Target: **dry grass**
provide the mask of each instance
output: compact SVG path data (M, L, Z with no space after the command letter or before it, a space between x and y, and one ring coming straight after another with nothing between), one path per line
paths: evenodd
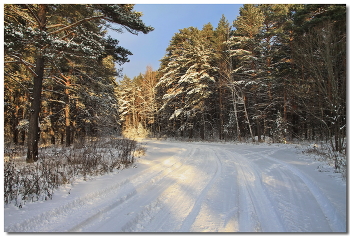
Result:
M135 155L139 155L145 152L134 140L113 138L108 139L92 140L86 140L71 147L44 147L40 148L39 159L36 163L26 163L24 151L20 148L5 148L4 175L4 201L6 205L12 203L21 208L27 201L34 201L52 199L54 191L61 185L71 183L78 177L83 177L85 181L89 176L101 175L111 172L116 169L128 168L134 161Z

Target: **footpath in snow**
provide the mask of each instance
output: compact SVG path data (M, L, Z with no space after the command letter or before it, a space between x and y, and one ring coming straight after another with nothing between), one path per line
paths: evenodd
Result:
M293 145L197 143L162 141L146 141L147 155L137 160L134 167L86 181L78 181L71 185L64 186L55 192L51 201L28 203L20 209L11 205L4 207L4 232L346 232L346 184L337 173L318 171L319 162L310 157L304 155Z

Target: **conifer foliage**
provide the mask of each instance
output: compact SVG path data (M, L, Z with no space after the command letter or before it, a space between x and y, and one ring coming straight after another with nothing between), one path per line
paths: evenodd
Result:
M118 83L117 94L119 105L119 112L122 131L123 135L129 138L138 138L140 137L145 138L151 133L155 134L158 130L156 112L158 109L156 101L156 94L155 87L158 81L157 72L153 71L152 67L148 66L145 73L138 76L132 79L125 75L123 79Z
M158 70L148 67L144 73L132 79L126 76L119 82L115 82L115 76L121 75L114 65L128 62L130 51L118 45L118 40L106 37L106 30L127 31L134 34L150 32L153 28L145 25L140 19L141 13L133 11L133 5L29 5L7 4L4 8L5 70L5 137L17 144L28 142L28 161L35 161L39 139L44 142L72 144L77 137L119 131L126 136L134 138L138 136L175 137L184 139L258 141L287 142L294 139L303 140L328 140L333 151L345 153L346 139L346 5L333 4L244 4L237 18L228 20L223 15L216 27L209 23L200 28L192 27L181 29L173 35Z
M196 128L195 121L199 120L197 127L201 129L201 136L204 140L205 131L208 122L212 122L208 116L211 111L211 107L208 102L213 93L214 85L216 81L213 75L218 68L213 64L214 61L213 44L212 40L213 36L213 27L209 24L204 26L201 31L196 28L192 27L182 30L174 36L172 45L168 48L168 54L171 58L169 63L164 59L164 69L160 71L161 75L157 88L162 97L163 105L158 112L163 113L161 118L164 125L162 128L173 130L171 132L176 133L177 130L182 131L189 130L189 136L193 138L193 129ZM171 128L166 126L170 123L166 121L172 121Z
M106 128L111 131L117 129L118 123L117 103L115 93L115 77L118 73L115 68L114 63L121 64L128 61L127 57L131 52L119 46L117 40L106 37L106 29L110 28L120 32L124 29L133 34L151 32L153 28L145 25L140 18L142 13L133 11L133 5L97 4L90 5L86 4L79 5L65 4L50 5L44 4L8 4L4 7L5 28L5 87L10 87L10 91L5 91L5 119L12 120L11 126L4 125L10 132L11 127L22 131L22 140L26 139L28 148L27 161L32 162L37 160L39 139L48 136L54 144L58 137L69 146L74 139L74 133L81 135L92 135L102 131ZM18 143L18 131L13 131L14 141ZM15 97L22 94L21 100Z
M240 10L240 15L230 25L223 16L215 30L209 22L200 30L194 27L182 29L174 35L161 62L159 73L159 81L156 87L158 107L157 114L161 135L189 138L199 138L207 140L212 138L236 140L251 139L255 141L272 140L276 142L285 142L293 139L306 140L329 140L334 151L345 151L346 108L345 110L346 86L345 63L346 32L345 28L346 10L344 5L258 4L245 4Z

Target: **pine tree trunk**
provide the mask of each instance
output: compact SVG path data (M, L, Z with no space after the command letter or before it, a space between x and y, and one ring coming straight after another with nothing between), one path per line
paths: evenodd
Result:
M54 130L52 118L50 119L50 123L51 122L49 134L50 134L50 138L51 144L55 144L56 143L55 140L55 130ZM49 116L52 117L53 114L52 109L50 106L49 110L50 108L49 112Z
M246 106L247 101L246 101L247 99L245 95L243 94L242 93L243 101L245 115L249 129L251 137L254 143L255 141L255 139L253 135L252 129L249 118Z
M223 123L224 125L223 116L223 109L222 94L221 83L219 86L219 139L222 140L223 138Z
M20 145L24 146L25 145L25 141L26 133L24 130L20 132L21 137L20 141L21 139Z
M38 53L36 60L36 75L37 75L34 79L34 84L30 114L29 126L28 135L28 149L26 162L30 163L34 162L38 160L38 146L40 134L39 125L39 117L41 101L41 97L42 85L44 69L44 59L41 53Z
M65 100L65 126L66 138L65 142L67 147L71 145L71 127L70 122L71 124L70 117L70 106L69 95L69 91L70 81L69 76L65 77L64 78L66 83L65 94L66 95Z
M237 102L236 97L237 95L233 88L231 88L232 96L233 105L234 111L236 122L237 135L238 141L241 141L241 134L239 124L238 113L237 106Z
M14 144L16 144L17 145L19 141L19 130L16 128L19 122L19 107L17 104L15 108L14 119L12 124L13 140Z
M256 132L258 139L259 144L261 141L261 128L260 123L259 112L258 108L255 107L255 113L257 118L256 119ZM254 96L255 104L258 104L257 92L257 88L255 89L254 90Z
M27 143L28 147L26 162L30 163L38 160L38 147L40 134L39 123L39 117L41 102L41 96L43 79L44 71L44 61L43 50L38 47L36 57L36 64L35 71L36 75L34 78L34 84L33 93L31 98L32 100L31 104L29 126L28 135L28 139ZM39 29L44 32L46 28L46 14L47 6L44 4L39 5L38 15L37 15L39 23Z
M259 144L262 140L261 139L261 132L260 121L258 117L256 120L257 132L258 140Z
M202 124L200 130L200 136L202 140L205 140L205 131L206 133L205 126L205 117L203 113L202 114L201 116L202 120Z
M63 146L64 142L65 132L62 131L61 134L60 144L62 144Z

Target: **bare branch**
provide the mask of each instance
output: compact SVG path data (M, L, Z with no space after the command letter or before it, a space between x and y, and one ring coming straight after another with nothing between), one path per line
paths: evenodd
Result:
M72 24L55 31L54 31L49 34L56 34L63 31L67 30L80 24L84 22L91 21L91 20L100 19L104 18L104 16L100 15L102 16L95 16L83 19Z
M8 78L12 79L12 80L18 84L25 90L28 92L30 92L28 88L23 85L23 84L18 81L11 75L5 72L5 75L9 77Z
M35 19L37 22L39 26L41 23L37 15L37 14L34 13L30 6L30 4L26 4L26 6L30 13Z
M34 67L34 65L30 63L15 55L11 55L12 58L17 59L16 61L6 61L3 63L7 64L12 63L16 63L23 64L29 71L30 72L35 76L37 76L37 75L33 69L30 67Z
M57 24L53 25L47 26L47 30L48 29L54 28L62 26L66 27L66 25L62 24Z

